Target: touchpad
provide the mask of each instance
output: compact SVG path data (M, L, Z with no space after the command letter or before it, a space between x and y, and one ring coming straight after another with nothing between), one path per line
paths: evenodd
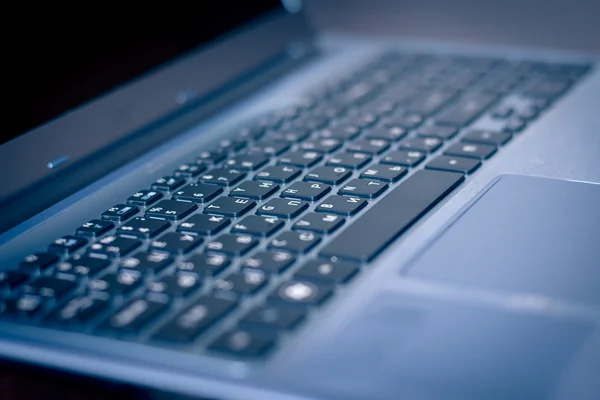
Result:
M407 266L406 274L410 276L441 280L504 291L542 295L596 306L600 306L600 185L569 181L514 175L504 175L482 195L426 248L423 253Z

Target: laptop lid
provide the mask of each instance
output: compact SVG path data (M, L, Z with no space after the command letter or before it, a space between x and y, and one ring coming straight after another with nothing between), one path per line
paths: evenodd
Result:
M143 10L126 11L109 9L51 10L52 19L41 12L32 17L26 10L15 10L14 19L26 15L32 32L10 43L4 57L12 81L5 96L13 106L6 117L0 142L0 170L5 172L0 191L0 233L33 215L180 131L182 126L165 129L181 116L199 108L205 108L244 81L275 65L288 61L291 48L310 48L312 35L301 12L301 2L297 0L258 0L249 2L240 0L198 2L193 7L183 3L161 3L160 7L145 6Z

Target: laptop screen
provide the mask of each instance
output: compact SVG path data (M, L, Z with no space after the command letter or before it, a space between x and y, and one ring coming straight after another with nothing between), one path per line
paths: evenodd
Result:
M84 8L70 12L55 10L49 19L44 13L32 13L23 6L22 20L30 21L28 34L19 34L8 46L8 55L3 51L3 69L7 70L12 83L3 87L4 97L16 106L5 118L0 144L9 140L135 78L159 65L163 64L281 6L280 0L255 0L249 1L216 0L195 2L193 6L183 2L161 2L159 6L149 3L141 9L135 9L129 12L86 3ZM15 10L12 18L20 19L19 12Z

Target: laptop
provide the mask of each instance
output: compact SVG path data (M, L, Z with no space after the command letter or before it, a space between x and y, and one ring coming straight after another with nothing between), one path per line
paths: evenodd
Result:
M180 395L220 399L594 399L600 398L600 116L600 75L595 54L503 45L472 45L445 41L318 36L310 28L300 1L202 2L200 13L149 9L144 18L119 13L35 21L43 34L20 38L5 61L14 69L8 95L12 105L0 148L0 224L0 355L2 359Z

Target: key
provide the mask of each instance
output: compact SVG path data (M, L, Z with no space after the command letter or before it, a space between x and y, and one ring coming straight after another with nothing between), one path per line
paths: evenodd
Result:
M347 262L339 261L335 262L319 260L310 260L297 271L294 277L296 279L303 280L303 279L317 282L324 282L330 284L336 284L345 283L354 277L358 273L359 269L356 265Z
M243 317L240 322L240 326L249 329L280 330L290 330L297 326L306 316L306 312L304 310L290 307L280 307L274 306L262 305L256 307Z
M58 264L56 268L56 273L72 274L79 277L88 276L93 276L106 268L110 265L110 262L104 259L93 258L86 255L77 254L66 261Z
M164 303L155 301L148 299L134 299L109 317L99 325L98 330L110 330L118 332L137 332L146 324L158 316L167 309L168 305Z
M480 92L481 93L473 92L463 96L458 99L459 100L448 107L437 116L436 122L440 124L444 124L456 126L461 126L469 124L496 101L497 97L493 94Z
M158 203L147 210L146 213L147 217L171 220L179 220L184 218L198 208L197 205L192 203L173 200L163 200Z
M322 158L322 154L314 151L290 151L279 157L278 164L296 166L302 168L307 168L312 166L319 162Z
M224 253L236 256L242 255L246 253L257 245L258 245L259 241L251 236L247 235L229 234L224 234L214 240L207 243L206 248L207 250Z
M142 279L139 273L132 271L121 271L117 273L109 273L98 279L91 280L89 283L89 289L93 291L103 292L111 296L126 294L138 287L142 283Z
M191 178L195 178L201 173L206 170L206 166L202 164L188 163L181 164L175 171L174 174L176 177Z
M342 195L355 196L367 198L375 198L382 194L389 186L385 183L374 180L358 179L353 179L342 186L338 192L338 194Z
M102 214L102 218L113 221L123 221L128 219L134 216L139 210L137 207L124 204L117 204L106 211Z
M398 165L408 167L413 167L417 165L422 162L425 158L425 153L418 151L397 150L399 151L392 151L386 154L381 160L382 164L387 164Z
M6 302L6 308L5 312L9 314L32 316L41 310L43 305L43 299L40 297L25 294L15 299Z
M348 216L354 215L368 204L366 200L356 197L352 197L336 195L332 195L327 198L314 209L318 212L330 213Z
M294 253L306 253L319 243L321 239L319 236L311 232L305 232L287 231L282 233L272 240L269 245L269 248L273 250L282 250Z
M379 180L385 182L395 182L404 176L407 172L407 168L397 165L389 165L373 164L366 169L359 177L365 179L370 179Z
M142 274L150 272L154 274L161 272L173 262L173 258L169 255L164 253L150 252L142 252L137 253L134 255L123 259L120 264L120 267L125 270L137 271Z
M305 181L313 181L320 182L331 185L336 185L342 182L348 178L351 174L351 170L347 168L341 167L323 166L319 166L310 171L304 178Z
M227 155L226 154L225 152L218 150L214 150L216 151L204 151L199 154L197 161L201 164L216 164L220 162L225 159Z
M185 184L185 178L178 176L170 176L172 177L166 176L168 177L163 177L156 180L152 185L152 189L165 192L170 192L175 190L184 184Z
M226 139L222 139L219 144L220 150L227 153L230 152L236 152L242 149L247 146L247 141L242 140Z
M230 159L225 163L227 167L236 169L240 170L251 171L255 170L265 165L269 160L269 158L263 154L259 153L251 153L247 154L242 154Z
M200 254L196 254L190 257L185 261L178 264L177 269L183 272L189 272L201 275L202 276L213 276L217 275L221 272L228 266L231 264L231 260L227 256L220 254L210 254L202 253Z
M235 188L230 191L229 195L231 196L255 199L260 200L266 199L274 194L280 187L276 184L272 182L250 181L245 181Z
M108 302L87 296L75 297L59 307L47 316L45 320L50 322L66 324L75 323L86 323L107 307Z
M263 180L275 182L280 183L286 183L294 179L301 174L301 170L295 167L283 165L284 166L277 165L273 166L269 166L264 169L256 174L255 179L258 180Z
M204 235L211 235L220 231L230 224L232 221L221 216L211 215L197 214L192 216L178 226L177 231L186 233Z
M425 137L436 137L443 140L448 140L455 136L458 132L458 128L453 126L445 125L430 125L419 128L418 133L417 131L418 136Z
M354 152L360 152L375 155L379 154L383 152L389 148L389 143L387 140L377 139L358 139L348 145L347 151Z
M47 269L54 264L60 260L56 255L48 253L34 253L36 254L31 254L25 257L23 262L21 262L19 268L25 271L31 272L42 271Z
M368 131L364 138L371 140L376 139L374 140L396 141L401 139L406 136L408 131L404 128L399 126L393 126L389 127L383 126L378 126Z
M200 178L204 183L217 185L224 186L231 186L236 184L242 179L246 176L246 173L237 169L215 168L201 175Z
M465 143L456 143L445 150L443 154L454 156L458 156L481 159L487 159L496 152L496 147L488 145L483 144Z
M174 317L155 334L154 338L161 340L171 341L186 342L191 341L211 326L218 320L235 308L236 302L232 300L205 296L196 301L182 312Z
M262 216L250 215L234 225L231 229L232 233L242 233L267 237L271 235L280 229L285 225L284 221L275 217Z
M417 138L405 139L399 145L400 150L408 150L424 152L426 153L433 152L440 148L443 143L441 139L433 137L415 137Z
M339 166L354 169L360 168L367 164L371 160L371 156L369 154L357 152L352 153L348 152L342 152L334 155L325 163L329 166Z
M389 127L399 126L403 128L408 130L413 129L419 126L423 122L424 118L420 114L414 113L406 113L403 111L391 116L388 121L384 124Z
M254 270L244 270L237 272L235 272L224 278L216 280L214 284L215 289L224 292L231 292L237 295L251 295L262 289L267 284L268 280L267 276L262 271Z
M328 185L320 183L314 183L299 181L300 182L295 182L287 188L282 191L281 197L290 198L309 201L315 201L321 198L331 190L331 187Z
M186 186L175 192L173 196L175 199L199 203L209 202L219 194L223 192L223 188L219 186L200 183L193 183L187 186Z
M457 95L457 91L441 89L437 90L428 91L421 96L418 97L407 106L406 110L424 115L429 115L434 113L449 102Z
M140 190L129 197L126 201L128 205L143 206L148 206L154 203L163 197L163 196L160 192L152 190Z
M340 140L333 138L319 138L305 141L300 144L300 148L304 150L310 151L314 151L327 154L332 152L340 148L342 143Z
M224 196L219 198L211 204L205 207L203 212L206 214L215 214L235 218L244 215L256 206L256 202L249 199Z
M308 202L290 199L273 198L257 209L257 214L285 218L294 218L308 208Z
M242 267L250 269L257 269L272 274L277 274L282 272L291 266L295 262L295 258L289 253L281 251L259 251L250 257L245 259L242 265Z
M454 156L438 156L427 164L426 167L428 169L440 170L444 171L457 172L469 174L475 171L481 164L479 160L471 158L460 157Z
M184 233L169 232L150 243L150 248L156 251L172 253L176 254L188 252L200 245L205 240L201 237Z
M139 240L122 237L118 237L111 235L112 236L107 236L92 244L89 248L89 254L95 257L104 259L124 256L142 244Z
M74 236L69 235L56 239L49 247L49 251L60 254L68 254L73 252L86 245L88 241L86 239Z
M24 286L24 292L29 294L47 298L51 298L58 299L66 294L77 286L76 282L45 276L43 276Z
M322 139L335 139L343 142L353 139L359 135L360 131L356 126L348 125L339 125L334 127L322 130L317 135Z
M476 143L487 144L492 145L497 147L504 144L508 142L512 137L509 133L505 133L483 130L481 130L468 132L462 139L462 141L472 143Z
M269 139L277 141L283 141L287 142L294 143L301 141L309 136L311 132L310 130L303 127L298 127L290 126L288 130L284 127L283 131L270 132L267 136Z
M338 229L346 220L340 216L330 214L314 213L309 213L304 215L293 225L292 229L297 230L302 230L311 231L319 233L331 233Z
M522 131L526 126L526 121L521 118L517 117L512 117L514 118L509 119L503 129L504 132L509 133L516 133Z
M181 274L179 275L171 275L162 277L160 280L150 283L148 286L150 292L164 294L170 297L180 297L185 296L199 289L202 285L201 279L193 274Z
M0 295L3 290L12 290L14 289L29 279L29 275L21 272L15 271L0 271Z
M163 231L169 228L170 224L169 222L163 220L159 220L143 217L137 217L122 225L118 230L117 228L117 233L124 236L132 236L140 238L149 238L154 237Z
M303 280L293 280L283 283L270 294L268 299L271 304L305 307L310 306L316 306L321 304L333 294L333 287L329 285Z
M81 236L90 237L92 238L101 236L111 230L114 226L113 222L98 219L94 219L85 223L79 227L76 231L76 235Z
M261 356L271 349L275 344L275 338L271 336L262 335L241 329L237 329L225 333L220 336L209 346L209 350L220 352L232 355L236 357L249 358Z
M290 148L290 143L284 141L267 140L259 142L252 146L248 149L252 152L262 153L269 156L276 156L282 153Z
M407 178L332 240L321 250L320 255L324 257L336 257L347 260L370 261L391 243L395 239L457 187L464 179L464 175L455 173L429 170L421 170ZM369 232L368 236L364 232Z

